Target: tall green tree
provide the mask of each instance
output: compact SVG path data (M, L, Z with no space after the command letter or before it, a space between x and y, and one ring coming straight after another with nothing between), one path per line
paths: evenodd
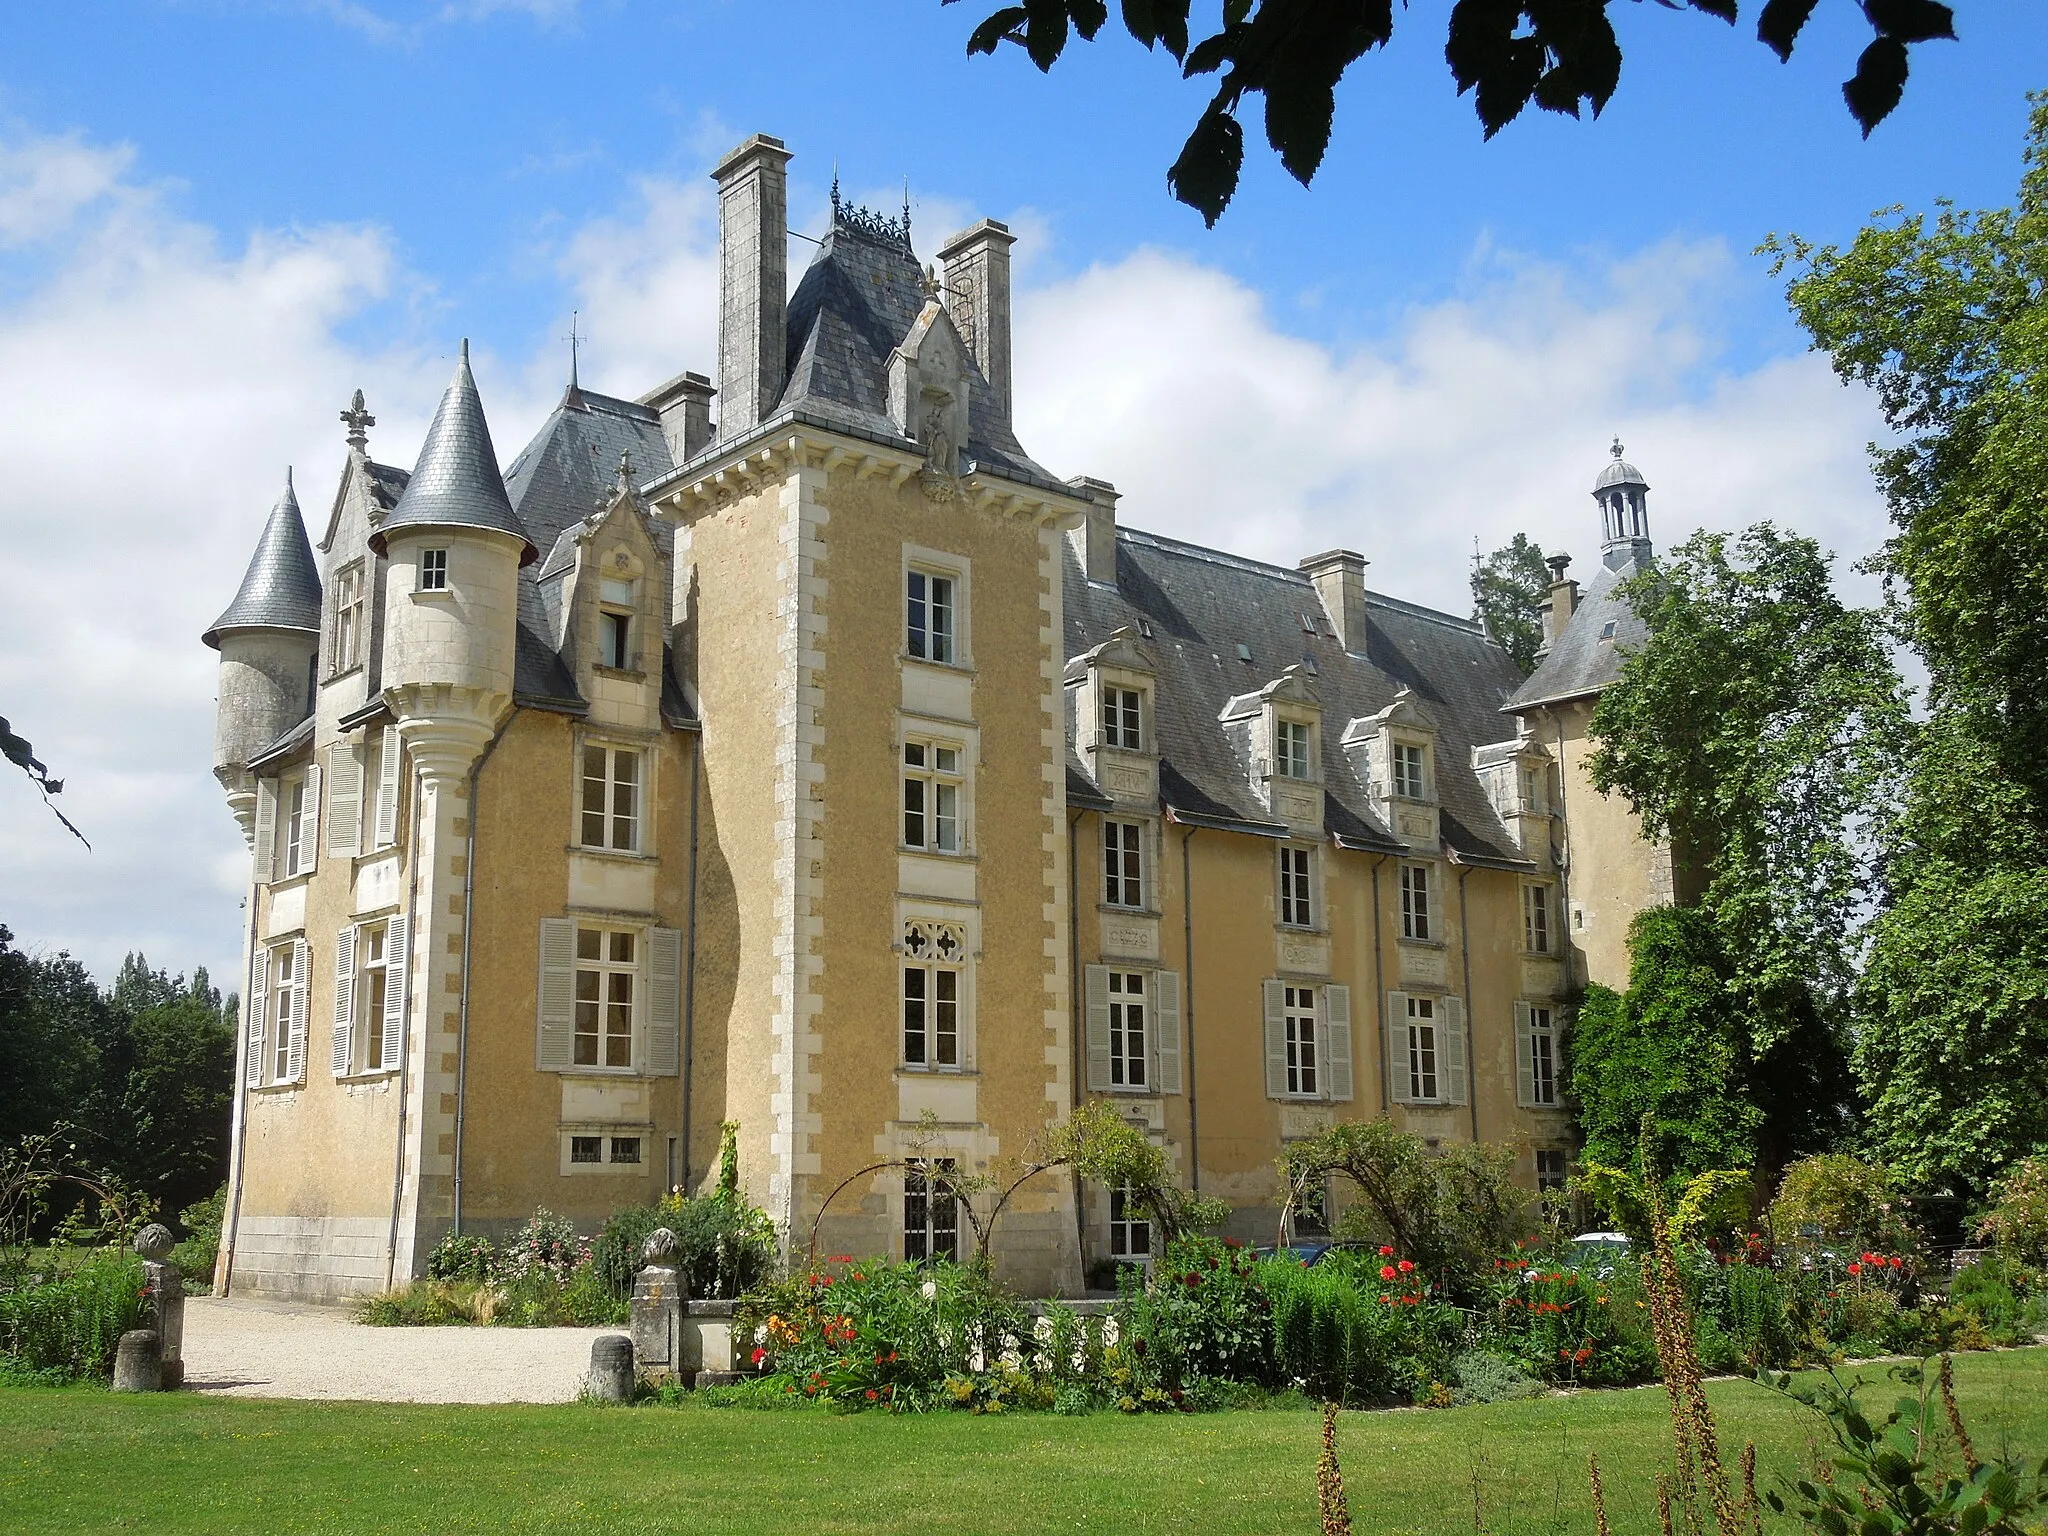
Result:
M1491 638L1505 650L1525 673L1532 672L1543 637L1543 613L1549 602L1550 573L1541 548L1525 534L1516 533L1508 545L1475 562L1471 578L1475 618Z
M13 933L0 923L0 1144L10 1144L66 1121L82 1121L98 1091L100 1047L106 1031L105 1006L90 974L66 953L51 957L25 953L12 947Z
M118 1076L107 1078L101 1124L116 1143L108 1158L131 1185L156 1197L165 1212L177 1212L210 1194L225 1180L229 1146L235 1043L233 1027L203 967L190 980L150 970L143 955L130 954L110 997L109 1011L116 1023L115 1044L107 1056L120 1064Z
M1768 241L1797 317L1843 379L1871 387L1895 436L1871 452L1896 532L1872 566L1886 578L1899 631L1925 659L1930 685L1904 804L1879 823L1884 856L1883 908L1871 928L1857 1060L1878 1155L1915 1179L1977 1190L2017 1157L2048 1150L2048 627L2048 96L2035 96L2016 205L1988 211L1889 212L1842 249L1787 236Z
M1308 185L1324 157L1334 126L1336 86L1354 63L1391 40L1398 11L1391 0L1222 0L1214 9L1217 30L1200 39L1192 0L1121 0L1123 30L1148 50L1170 59L1184 77L1218 75L1217 89L1167 175L1173 194L1213 224L1235 192L1244 156L1244 129L1237 114L1253 98L1261 99L1266 139L1291 175ZM1530 105L1577 118L1588 108L1597 118L1619 84L1623 53L1609 13L1618 0L1456 0L1449 8L1444 56L1460 94L1469 93L1488 139ZM1910 44L1954 36L1952 10L1937 0L1857 0L1871 35L1841 91L1849 111L1867 135L1902 99ZM972 31L968 53L992 53L1005 42L1020 46L1041 71L1049 71L1075 37L1092 42L1110 19L1107 0L1025 0L996 8ZM1757 37L1785 61L1819 0L1764 0L1753 8ZM1669 11L1691 10L1735 25L1740 0L1658 0Z

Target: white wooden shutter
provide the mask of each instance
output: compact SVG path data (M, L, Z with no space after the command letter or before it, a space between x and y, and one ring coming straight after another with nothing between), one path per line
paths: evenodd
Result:
M255 879L262 884L275 880L276 851L277 780L258 778L255 823L254 865Z
M382 731L373 843L374 848L389 847L396 842L402 742L396 726L388 725Z
M1273 1098L1287 1097L1286 1045L1284 1007L1285 1002L1284 983L1278 980L1264 980L1262 984L1263 1016L1267 1096Z
M317 762L307 768L304 780L304 806L300 846L301 856L300 873L310 872L317 866L321 817L321 795L323 776Z
M564 1070L573 1066L574 1033L575 921L561 918L541 919L538 1036L537 1060L540 1070Z
M1517 1104L1523 1107L1536 1107L1533 1065L1532 1014L1530 1004L1518 1000L1514 1005L1514 1046L1516 1066Z
M352 1043L355 1007L355 966L357 931L356 926L348 925L338 930L335 955L335 989L331 1046L331 1074L338 1079L348 1076L352 1066Z
M1084 984L1087 1088L1091 1091L1107 1091L1110 1087L1108 966L1091 965L1084 968Z
M355 744L346 740L333 744L329 753L329 801L327 813L328 853L352 857L358 852L360 832L360 812L363 775Z
M1325 1024L1327 1048L1326 1096L1335 1101L1350 1101L1354 1095L1353 1036L1351 1012L1351 989L1343 985L1325 986Z
M310 946L305 939L295 940L294 984L290 996L290 1019L288 1080L293 1083L303 1083L305 1079L305 1059L307 1012L309 989Z
M248 998L244 1004L246 1048L245 1079L249 1087L261 1087L264 1081L265 1063L264 1059L270 963L270 950L259 946L255 952Z
M1407 994L1391 990L1387 995L1386 1057L1391 1099L1395 1103L1410 1104L1416 1102L1413 1095L1409 1047L1409 1022L1407 1014Z
M386 975L380 1068L387 1071L396 1070L401 1066L409 986L410 954L406 919L393 918L386 926Z
M1465 1006L1462 998L1446 997L1440 1001L1440 1088L1444 1102L1463 1105L1469 1101L1468 1044Z
M680 1074L683 948L683 935L680 929L657 927L650 931L648 1000L644 1069L652 1075L676 1075Z
M1161 1094L1178 1094L1182 1092L1181 1003L1181 978L1177 972L1161 970L1154 974L1153 1019L1153 1084Z

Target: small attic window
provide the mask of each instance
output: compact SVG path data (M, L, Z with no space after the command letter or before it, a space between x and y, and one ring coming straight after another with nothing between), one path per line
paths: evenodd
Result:
M1603 641L1612 641L1616 636L1618 620L1610 619L1603 623L1598 638Z
M448 587L447 549L426 549L421 551L418 570L418 591L443 591Z
M1241 643L1236 646L1238 658L1243 663L1250 664L1253 660L1251 649L1247 644Z
M600 591L600 599L603 603L630 606L635 602L634 582L628 579L606 577L601 580Z
M1139 630L1141 638L1149 640L1153 638L1153 630L1148 618L1139 617Z
M1302 663L1307 673L1312 676L1319 676L1319 666L1314 656L1305 652Z
M1303 633L1313 635L1317 633L1317 626L1314 617L1308 613L1304 612L1299 615Z

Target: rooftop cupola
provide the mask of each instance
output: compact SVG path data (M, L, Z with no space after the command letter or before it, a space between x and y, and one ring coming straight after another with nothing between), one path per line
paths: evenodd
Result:
M1623 457L1624 449L1618 436L1611 446L1611 462L1601 470L1592 492L1601 509L1603 564L1610 569L1618 569L1632 562L1640 568L1649 565L1651 553L1646 504L1649 487L1640 470Z
M442 398L411 477L390 515L370 537L374 551L386 555L391 538L410 530L463 530L502 534L518 542L522 567L539 556L510 503L471 368L465 339L455 375Z
M306 717L311 708L314 668L323 617L320 577L288 472L285 485L267 520L253 556L234 599L201 638L220 653L215 738L215 770L247 839L253 836L255 792L245 764Z

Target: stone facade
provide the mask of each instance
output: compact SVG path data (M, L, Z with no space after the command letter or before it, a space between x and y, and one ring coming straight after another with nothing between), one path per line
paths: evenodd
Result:
M757 136L721 162L720 412L714 429L701 376L684 374L635 403L570 386L536 439L500 472L465 359L412 474L371 460L362 401L316 560L291 502L210 639L222 652L218 771L254 853L233 1187L220 1280L230 1291L332 1298L403 1284L451 1229L504 1235L542 1205L592 1228L613 1208L713 1178L722 1122L736 1121L747 1193L772 1214L789 1250L915 1255L970 1243L971 1227L900 1165L914 1153L1007 1181L1043 1131L1087 1095L1105 1098L1162 1143L1181 1181L1232 1202L1238 1236L1272 1239L1280 1148L1341 1118L1385 1116L1435 1140L1513 1140L1530 1184L1559 1172L1571 1141L1554 1055L1575 964L1561 899L1597 904L1596 936L1660 889L1639 844L1574 828L1583 792L1557 699L1515 714L1519 675L1471 623L1367 591L1363 556L1339 549L1284 570L1122 527L1113 486L1054 477L1027 456L1011 428L1009 231L987 220L943 244L944 282L920 268L903 222L847 208L785 304L783 146ZM1104 1192L1045 1175L1020 1186L996 1229L997 1264L1024 1291L1073 1294L1095 1260L1141 1256L1150 1236Z

